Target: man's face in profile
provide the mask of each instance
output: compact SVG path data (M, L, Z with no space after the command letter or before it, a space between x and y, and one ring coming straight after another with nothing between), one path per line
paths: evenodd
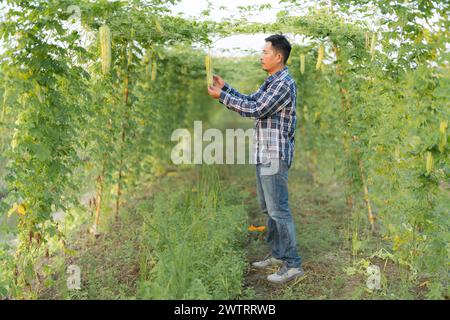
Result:
M275 69L282 61L283 58L281 54L274 49L271 42L267 41L264 46L262 52L261 57L260 59L263 70L270 72L270 71Z

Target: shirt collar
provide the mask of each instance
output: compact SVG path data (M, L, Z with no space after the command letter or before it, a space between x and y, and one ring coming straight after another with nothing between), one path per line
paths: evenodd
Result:
M266 83L269 83L278 78L280 78L285 75L284 74L288 72L288 70L287 66L284 66L284 68L280 70L266 78Z

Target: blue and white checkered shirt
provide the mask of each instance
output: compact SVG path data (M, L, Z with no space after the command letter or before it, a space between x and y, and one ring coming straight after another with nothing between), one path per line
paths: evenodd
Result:
M255 93L248 95L242 94L227 84L223 87L218 101L223 104L229 109L238 113L244 117L251 117L256 119L254 129L253 143L254 161L256 164L265 163L272 158L280 158L286 160L290 168L293 159L294 145L294 136L296 125L296 84L294 80L290 75L286 66L283 69L267 77L265 81Z

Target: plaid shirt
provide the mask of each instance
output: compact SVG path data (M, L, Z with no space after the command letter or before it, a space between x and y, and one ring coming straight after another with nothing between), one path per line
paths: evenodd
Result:
M294 148L294 133L296 125L296 83L288 72L288 68L284 67L283 69L269 76L261 86L258 91L250 95L246 95L242 94L227 84L223 87L218 101L223 104L229 109L234 111L245 117L251 117L256 119L254 129L253 141L254 161L257 164L264 163L273 158L280 158L287 161L289 168L292 164Z

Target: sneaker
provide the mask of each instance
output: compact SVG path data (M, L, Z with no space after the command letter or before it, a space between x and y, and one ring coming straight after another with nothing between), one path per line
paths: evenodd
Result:
M283 261L275 258L273 257L270 254L263 259L263 260L252 263L252 266L259 269L263 269L269 267L269 266L280 265L284 262Z
M277 284L282 284L304 275L304 272L302 268L288 268L286 262L284 262L282 267L280 268L278 272L275 273L268 276L267 279L270 282Z

